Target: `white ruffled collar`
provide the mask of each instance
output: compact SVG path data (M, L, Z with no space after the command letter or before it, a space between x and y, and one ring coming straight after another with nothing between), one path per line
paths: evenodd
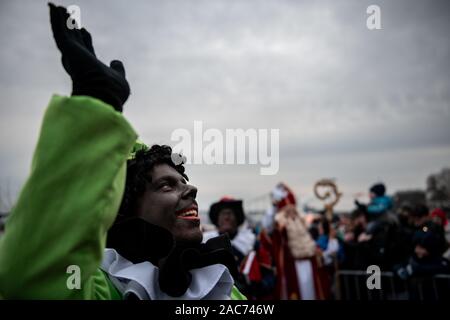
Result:
M133 293L139 298L145 300L193 300L208 299L225 300L230 299L231 291L234 284L234 281L228 269L224 265L216 264L196 269L191 269L192 280L190 285L185 294L180 297L172 297L161 291L158 281L159 268L149 262L145 262L134 264L118 254L116 250L112 249L105 249L103 260L100 268L107 273L110 279L116 287L122 294L126 298L129 294Z

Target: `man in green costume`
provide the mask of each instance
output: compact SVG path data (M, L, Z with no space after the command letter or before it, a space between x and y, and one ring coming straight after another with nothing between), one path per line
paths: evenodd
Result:
M53 96L45 113L29 176L6 224L5 233L0 240L0 298L49 299L246 299L235 287L233 277L235 271L228 237L217 237L203 244L196 199L197 189L188 183L180 157L172 152L170 147L155 145L150 148L136 141L137 134L121 113L130 92L123 64L115 59L108 67L96 57L90 34L84 29L68 29L67 24L69 16L64 8L49 4L52 29L56 44L62 55L62 64L72 80L72 97Z

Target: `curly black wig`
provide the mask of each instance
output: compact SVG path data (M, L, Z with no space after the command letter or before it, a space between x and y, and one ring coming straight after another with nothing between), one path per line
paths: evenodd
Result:
M170 146L164 145L154 145L148 150L143 149L136 152L135 157L127 161L126 183L124 193L116 221L116 223L123 220L123 219L132 217L136 211L137 199L146 191L146 183L151 181L151 177L148 172L156 165L161 164L166 164L174 168L178 172L187 180L189 180L185 172L183 164L175 165L172 160L172 150Z

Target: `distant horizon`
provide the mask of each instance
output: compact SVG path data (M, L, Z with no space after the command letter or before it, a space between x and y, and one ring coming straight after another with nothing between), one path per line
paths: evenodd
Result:
M305 206L315 210L323 210L323 202L315 197L314 193L306 194L297 194L293 188L298 203L297 207L301 212ZM335 207L335 211L341 213L345 212L348 213L355 208L353 200L356 199L354 194L349 194L343 193L341 199ZM235 197L243 200L244 209L248 210L248 206L252 207L251 202L257 199L266 198L267 207L260 209L264 210L268 209L270 205L270 190L264 194L255 195L249 198L243 198ZM386 194L389 196L393 196L400 192L422 192L426 193L426 184L422 187L413 187L406 189L401 189L390 191L388 190ZM207 221L208 217L209 206L220 199L217 199L208 204L199 203L199 214L204 216ZM358 199L363 203L367 203L370 201L369 196L369 190L362 190L359 192ZM429 175L439 174L444 170L450 170L450 167L444 167L439 170L430 173ZM0 207L0 212L7 213L11 208ZM11 202L15 202L19 194L17 192ZM337 183L339 191L343 192L342 190ZM3 201L4 194L3 193L0 197ZM13 204L7 207L12 207Z

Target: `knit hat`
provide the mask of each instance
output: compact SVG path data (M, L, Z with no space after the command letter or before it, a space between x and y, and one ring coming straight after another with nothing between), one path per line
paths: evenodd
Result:
M379 183L374 185L370 188L370 192L374 193L376 196L380 197L385 195L386 189L384 184L383 183Z
M445 212L440 208L437 208L433 210L430 215L431 215L432 219L433 217L437 217L441 219L443 227L445 227L448 223L447 217Z

